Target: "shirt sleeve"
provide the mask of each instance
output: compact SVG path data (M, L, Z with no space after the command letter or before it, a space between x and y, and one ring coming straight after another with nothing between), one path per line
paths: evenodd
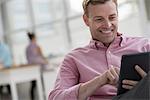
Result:
M147 39L146 43L145 44L145 48L147 52L150 52L150 39Z
M150 51L150 38L148 41L148 47L147 45L148 51L149 53Z
M64 60L60 66L60 69L56 80L55 87L50 93L49 96L48 100L77 100L79 87L80 87L79 80L79 73L77 69L76 65L72 57L68 56L66 56Z

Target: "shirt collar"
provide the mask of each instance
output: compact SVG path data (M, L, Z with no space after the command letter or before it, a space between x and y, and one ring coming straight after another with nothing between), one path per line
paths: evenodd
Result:
M115 45L122 47L124 44L125 46L125 38L121 33L117 33L117 37L115 38L114 42L111 43L110 46L117 46ZM89 46L94 49L98 49L97 50L101 48L108 48L105 46L104 45L102 42L95 40L92 39L90 42Z

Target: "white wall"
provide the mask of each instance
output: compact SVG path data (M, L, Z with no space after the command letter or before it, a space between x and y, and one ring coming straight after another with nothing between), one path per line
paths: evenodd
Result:
M143 30L141 26L139 16L138 15L134 15L134 16L128 18L124 20L119 22L119 32L121 32L126 35L129 36L143 36L143 31L141 30Z
M147 13L146 13L144 0L137 0L137 3L138 5L136 10L138 11L136 13L132 15L128 18L124 20L119 22L119 31L125 33L125 35L132 36L139 36L150 37L150 20L148 21L147 17Z

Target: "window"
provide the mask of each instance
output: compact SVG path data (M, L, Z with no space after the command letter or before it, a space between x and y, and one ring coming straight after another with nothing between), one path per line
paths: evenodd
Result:
M68 12L69 17L77 16L78 15L82 15L83 12L82 3L83 0L66 0L69 1L69 5L68 3L69 7Z
M146 11L148 20L150 21L150 0L143 0L145 1Z
M119 20L123 20L132 16L136 14L134 13L137 13L137 5L135 0L118 0L119 7L118 8L119 16Z
M82 1L84 0L9 0L1 4L4 6L3 13L5 13L6 18L4 18L5 20L5 30L9 35L6 36L11 39L10 42L11 43L14 57L17 64L26 62L25 57L25 49L28 43L27 35L27 31L33 31L36 33L37 37L37 41L40 45L43 51L44 51L44 55L47 56L52 53L56 54L60 53L64 53L69 50L76 47L84 45L90 40L91 36L89 31L83 21L82 16L83 12L82 5ZM120 20L123 20L132 15L136 12L136 5L135 0L118 0L119 4L119 14ZM18 51L19 49L19 52L15 52Z
M28 14L27 4L26 0L12 0L8 2L7 2L5 6L7 13L8 22L10 27L11 28L8 30L13 31L20 29L26 28L30 26L30 22Z
M47 25L44 25L40 27L37 27L36 31L37 35L36 33L38 41L44 52L44 55L47 56L50 54L60 54L65 52L67 48L66 47L64 34L63 30L64 32L64 27L62 23L60 22L51 24Z
M13 54L14 62L16 65L21 64L25 64L26 62L26 57L25 52L28 42L28 38L26 33L28 32L24 31L20 31L18 32L12 33L10 36L11 45Z
M55 20L61 19L63 10L62 7L61 1L63 0L32 0L33 14L34 14L35 22L36 25L46 23L48 23Z

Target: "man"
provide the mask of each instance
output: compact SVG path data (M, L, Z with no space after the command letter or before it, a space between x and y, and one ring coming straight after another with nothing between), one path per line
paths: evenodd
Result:
M9 47L5 44L1 42L3 41L0 41L0 64L1 68L7 68L11 67L13 63L11 53ZM4 86L0 86L0 91L2 94L3 87ZM11 86L7 85L8 91L10 94L10 87Z
M150 51L150 42L148 39L140 38L134 38L126 37L122 35L117 31L118 29L118 19L117 0L84 0L83 2L83 6L84 12L83 17L85 24L89 27L91 34L92 38L90 42L87 46L81 48L77 48L67 55L66 55L64 60L60 66L60 70L57 78L54 90L50 92L49 99L50 100L104 100L108 100L112 99L112 97L116 95L116 91L117 91L116 87L115 87L118 80L118 77L121 60L121 56L125 54L128 54L142 52L146 52ZM129 85L131 89L137 82L130 80L124 82L124 88L129 89Z

